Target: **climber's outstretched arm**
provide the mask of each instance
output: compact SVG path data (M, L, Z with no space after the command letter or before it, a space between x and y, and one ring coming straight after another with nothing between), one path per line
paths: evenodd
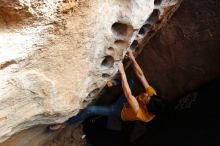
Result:
M136 114L138 110L139 109L139 105L135 97L132 95L131 90L127 81L127 78L125 73L123 64L121 62L119 65L119 69L121 76L122 87L126 98L127 100L127 101L134 111Z
M145 89L147 89L149 86L149 84L142 70L136 60L133 54L131 49L128 49L128 56L130 59L133 65L134 69L135 72L138 78L141 82Z

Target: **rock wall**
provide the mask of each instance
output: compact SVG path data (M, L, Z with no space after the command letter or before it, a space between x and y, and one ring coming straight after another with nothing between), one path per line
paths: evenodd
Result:
M183 104L175 106L181 108L186 108L185 111L172 111L164 115L152 123L146 127L141 126L132 130L131 123L125 123L121 132L125 138L121 138L118 133L114 135L103 123L103 118L96 120L96 124L91 122L87 122L86 128L89 139L93 145L105 145L105 146L120 145L151 146L171 145L176 146L191 146L195 145L204 146L216 146L220 145L219 134L219 97L217 93L219 88L220 66L220 51L219 47L220 37L220 0L205 0L201 1L189 0L185 0L169 21L147 44L141 53L137 58L138 63L140 64L149 82L157 91L160 96L166 100L172 101L182 97L186 97L178 102ZM97 103L102 105L112 103L121 95L122 91L118 88L112 88L110 91L106 90ZM60 135L50 146L66 146L71 145L72 137L64 138L69 133L64 130ZM136 79L134 88L131 92L136 95L140 93L144 90L140 82ZM215 85L207 85L199 89L201 92L199 96L196 89L211 81L218 79ZM128 78L135 78L133 68L128 68L127 73ZM137 137L146 130L145 134L140 137L131 143L131 137ZM138 123L132 122L135 126ZM207 117L204 119L204 114Z
M29 128L35 125L44 124L48 124L65 121L92 102L105 85L107 81L113 78L117 72L117 64L123 59L126 52L126 48L130 46L138 56L144 44L156 33L159 28L163 26L178 7L181 1L179 0L148 0L150 1L140 0L123 1L115 0L111 1L85 0L74 1L70 0L45 0L41 1L23 0L8 1L6 0L0 0L0 82L0 143L21 130Z
M137 60L143 69L149 81L157 90L160 95L165 99L170 101L179 98L205 84L220 77L220 60L219 56L220 52L219 44L220 40L219 35L220 37L220 17L219 13L220 1L216 0L196 1L188 0L182 2L180 7L169 22L161 29L159 33L152 38L144 48ZM140 91L140 86L135 88Z

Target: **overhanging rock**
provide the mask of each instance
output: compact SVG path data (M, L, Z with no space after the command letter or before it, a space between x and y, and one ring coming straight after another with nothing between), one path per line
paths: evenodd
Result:
M18 0L12 1L0 0L0 82L0 143L7 139L13 134L35 125L61 122L78 113L79 110L85 108L88 104L92 102L105 85L107 81L112 79L117 72L118 68L117 65L124 57L126 50L130 45L136 55L139 54L143 46L157 31L160 27L164 25L172 14L179 6L181 0L135 0L125 1L117 0L109 1L87 0L71 1L73 0L45 0L41 1L27 0Z

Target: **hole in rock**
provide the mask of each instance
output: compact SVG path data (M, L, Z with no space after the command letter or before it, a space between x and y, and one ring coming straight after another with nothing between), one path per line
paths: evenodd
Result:
M88 94L88 97L93 97L97 96L100 91L100 88L97 88L93 90Z
M110 47L106 50L113 51L114 51L114 48L112 47Z
M159 22L159 18L160 12L158 9L154 9L150 16L147 20L147 22L152 23L150 24L154 24L158 22Z
M63 3L69 3L69 0L63 0Z
M143 35L145 35L145 33L149 32L152 27L152 25L148 24L146 24L142 26L138 33L138 34Z
M104 60L102 61L101 66L111 68L109 67L113 67L114 63L114 58L112 56L108 55L109 56L105 56Z
M155 0L154 3L154 5L160 5L162 2L162 0Z
M115 51L116 50L112 47L108 47L110 48L106 48L105 53L108 55L113 55Z
M117 22L113 24L112 27L112 31L114 35L121 37L128 37L132 34L133 30L132 26L130 25Z
M11 61L8 61L4 63L0 64L0 70L5 68L13 64L17 64L18 63L14 60L9 60Z
M103 78L107 78L111 76L112 75L106 74L108 73L103 73L102 76Z
M116 40L114 43L116 46L117 47L121 49L124 49L128 47L128 42L123 40Z
M138 41L136 40L134 40L130 46L131 51L132 50L136 50L136 49L138 46Z

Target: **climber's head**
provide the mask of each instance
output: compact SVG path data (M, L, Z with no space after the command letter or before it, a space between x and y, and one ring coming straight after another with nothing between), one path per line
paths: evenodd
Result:
M154 96L151 96L149 102L147 103L147 107L148 111L156 115L161 113L165 110L166 106L166 103L161 99L162 98L156 95L152 95Z

